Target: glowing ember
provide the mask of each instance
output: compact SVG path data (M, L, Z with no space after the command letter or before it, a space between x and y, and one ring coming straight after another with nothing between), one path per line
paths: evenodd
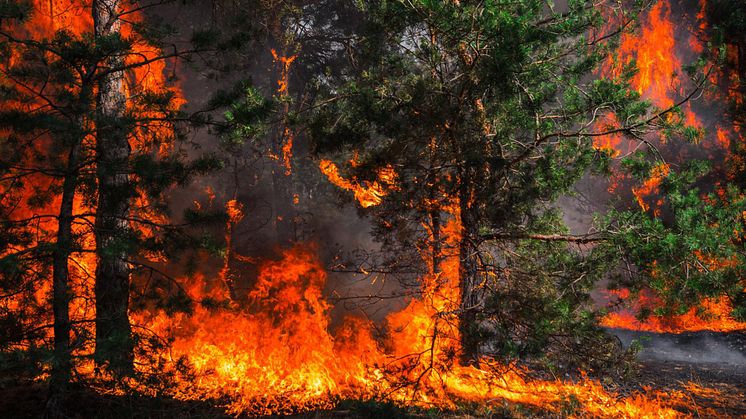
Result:
M281 148L282 154L282 164L285 169L285 175L290 175L292 172L292 157L293 137L292 133L289 128L285 128L283 138L285 139Z
M277 53L275 49L271 49L270 51L275 62L279 62L281 64L281 68L280 77L277 82L278 83L278 87L277 91L278 95L282 96L288 94L289 73L290 67L297 56L281 56Z

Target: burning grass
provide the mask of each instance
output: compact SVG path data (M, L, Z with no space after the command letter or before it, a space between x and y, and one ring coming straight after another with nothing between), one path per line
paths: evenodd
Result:
M191 314L168 315L164 312L132 319L163 336L170 336L171 343L161 355L162 366L173 367L179 358L191 369L188 375L175 375L171 396L180 400L210 400L225 407L229 414L271 415L344 408L343 400L375 400L405 407L454 411L468 406L485 410L504 409L506 403L563 415L569 412L602 417L678 417L684 394L674 399L655 391L616 392L605 389L599 382L584 376L569 381L528 378L527 371L484 359L479 368L459 365L456 356L459 350L456 332L448 323L449 296L457 292L452 281L424 281L423 299L413 299L406 308L389 316L385 335L375 336L371 322L360 318L348 318L341 326L330 332L330 305L322 296L327 275L318 260L313 245L299 245L286 251L280 259L266 262L261 266L257 282L250 294L248 307L214 308L200 303ZM195 301L224 300L226 296L219 286L207 292L205 278L195 278L188 291ZM442 274L447 278L448 269L455 267L453 258L445 258Z

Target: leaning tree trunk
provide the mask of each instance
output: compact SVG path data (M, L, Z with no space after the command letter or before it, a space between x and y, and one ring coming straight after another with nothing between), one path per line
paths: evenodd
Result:
M291 175L286 173L284 168L279 164L274 164L271 175L272 177L272 184L274 215L273 226L274 228L275 244L283 248L288 246L294 242L296 236L295 231L295 209L293 205L292 182Z
M127 218L131 196L128 166L130 147L123 119L126 103L123 87L124 71L114 71L101 76L98 83L97 114L96 122L97 130L97 154L98 204L96 211L96 232L97 262L95 292L96 300L96 359L101 364L107 364L116 374L125 374L131 370L133 354L130 323L128 317L128 306L130 271L127 260L128 226ZM120 0L93 0L93 16L96 38L119 35L121 23L118 14ZM104 67L108 69L122 68L123 62L121 55L114 54L106 60Z
M471 201L471 186L474 181L467 168L460 180L459 202L462 231L459 247L459 278L461 297L459 313L459 327L461 335L461 363L465 365L478 364L479 358L479 348L480 340L478 334L479 329L477 316L481 302L478 288L479 284L479 277L477 252L474 243L478 227L478 214Z
M50 384L50 392L45 411L45 416L50 418L63 416L63 403L71 375L72 367L70 349L70 337L71 327L69 313L69 269L68 262L73 246L72 234L73 208L77 179L77 169L80 150L80 143L76 141L71 147L68 159L68 167L63 183L56 238L56 243L53 254L53 298L52 303L53 307L54 355Z

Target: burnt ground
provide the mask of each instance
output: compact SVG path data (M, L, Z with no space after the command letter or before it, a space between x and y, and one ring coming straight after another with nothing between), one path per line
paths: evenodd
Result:
M628 382L610 386L621 394L642 389L657 391L660 398L683 412L702 418L746 418L746 332L724 333L703 332L676 334L661 334L613 330L624 346L629 347L636 339L644 348L637 354L642 368ZM209 402L186 402L169 399L138 396L114 396L100 395L86 389L75 390L69 406L73 418L229 418L222 409ZM300 419L330 419L354 417L419 417L445 416L453 418L475 417L473 413L420 411L398 408L387 403L347 401L332 411L317 411L293 416ZM0 388L0 418L36 418L42 416L47 390L43 383ZM532 408L524 409L506 406L503 410L491 411L490 417L561 417L563 416L539 411ZM484 411L478 417L486 416Z
M620 339L624 347L629 347L635 340L643 347L637 355L641 365L639 373L633 380L636 387L648 387L672 394L678 391L699 407L692 409L682 409L701 417L746 417L746 331L725 333L703 331L677 334L664 334L618 330L610 331Z
M725 365L712 363L706 364L694 364L678 361L665 361L645 360L637 383L656 389L676 391L680 391L690 400L694 401L696 408L681 406L681 410L688 411L696 416L705 417L739 417L746 418L746 366ZM666 400L665 396L661 399Z

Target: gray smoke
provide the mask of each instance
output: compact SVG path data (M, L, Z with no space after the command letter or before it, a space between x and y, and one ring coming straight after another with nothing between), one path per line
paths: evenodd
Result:
M629 348L636 340L642 347L638 355L641 360L666 361L696 363L729 364L736 366L746 366L746 333L740 332L728 333L706 332L692 332L677 334L663 334L613 329L609 329L610 333L618 337L624 347Z

